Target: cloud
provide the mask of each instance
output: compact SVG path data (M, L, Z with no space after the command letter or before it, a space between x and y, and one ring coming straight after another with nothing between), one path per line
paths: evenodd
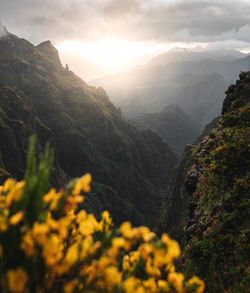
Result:
M27 38L35 42L39 42L45 39L50 39L56 42L67 39L76 39L84 41L93 41L105 37L125 38L130 40L172 42L212 42L220 40L234 39L241 41L250 42L250 0L240 0L236 1L228 0L143 0L62 0L1 0L0 7L0 19L12 32Z

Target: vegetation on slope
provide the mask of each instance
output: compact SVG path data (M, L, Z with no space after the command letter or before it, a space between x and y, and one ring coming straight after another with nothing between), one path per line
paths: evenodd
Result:
M30 149L27 170L25 180L18 182L9 178L0 189L0 291L5 293L40 292L62 292L66 293L89 292L141 293L162 292L193 292L202 293L204 289L204 282L197 277L185 278L183 274L176 272L173 262L180 254L180 249L177 242L170 239L166 233L159 239L146 227L133 228L129 222L124 223L118 228L113 228L113 224L108 212L104 210L101 220L97 221L92 214L87 214L85 210L79 210L77 205L85 199L82 194L90 191L91 175L87 174L80 178L71 182L64 188L57 190L53 188L49 190L49 179L52 162L52 154L48 146L38 166L34 155L34 141Z
M197 177L199 173L199 169L193 169L192 167L196 160L195 153L194 151L197 145L203 140L205 136L209 134L213 128L217 125L219 118L215 118L209 125L208 124L200 136L193 145L190 144L185 147L183 155L181 160L179 164L175 169L173 173L172 180L170 186L166 195L166 199L163 205L158 226L159 231L164 231L167 229L168 233L176 239L183 245L185 241L185 235L186 233L183 228L189 216L189 214L192 210L191 198L189 194L193 190L193 186L197 184ZM186 181L186 177L188 172L193 175L192 180ZM192 225L192 219L188 222ZM191 168L192 172L189 172Z
M169 230L183 239L184 255L182 266L188 276L190 271L199 274L206 282L208 292L247 292L250 286L249 271L249 243L250 238L249 205L249 183L250 175L249 171L250 119L250 72L240 73L240 78L235 85L230 86L226 92L227 96L223 104L222 115L216 127L213 122L213 128L194 146L190 147L179 167L176 178L168 198L164 212L166 223L171 225ZM174 221L174 216L178 218L177 225Z
M13 35L9 34L0 40L0 122L1 143L0 148L0 167L19 180L23 178L25 167L25 157L27 152L28 138L33 133L37 133L39 149L43 148L46 141L51 140L55 150L55 169L53 175L55 184L59 186L66 182L67 178L77 177L87 172L94 174L95 184L92 191L99 197L96 201L90 199L89 203L92 210L95 205L100 209L108 208L118 224L129 218L136 224L142 223L153 226L162 201L163 190L167 188L171 172L177 160L170 148L156 135L150 132L139 133L137 129L124 120L119 110L113 106L103 89L89 86L72 72L62 67L57 51L48 40L36 47L28 42ZM114 202L107 201L111 190ZM103 193L99 192L103 187Z
M199 273L206 279L210 292L227 290L231 292L246 292L250 285L249 272L249 255L250 244L249 197L250 163L249 159L250 131L250 72L240 74L240 80L233 86L229 87L222 111L222 116L216 129L202 142L197 163L202 171L199 176L196 188L192 196L195 207L192 215L194 228L190 236L185 250L186 264Z

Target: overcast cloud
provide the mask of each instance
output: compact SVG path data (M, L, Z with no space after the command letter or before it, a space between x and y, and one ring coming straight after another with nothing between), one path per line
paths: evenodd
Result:
M250 0L0 0L0 20L10 32L26 39L36 45L45 40L51 40L53 44L57 46L63 64L69 63L70 68L86 80L124 70L147 63L151 58L176 46L201 49L240 49L246 53L250 53ZM128 41L129 51L122 45L110 43L110 48L97 43L106 39ZM76 41L80 43L78 50L74 47L67 49L62 45L67 41ZM0 37L5 34L4 29L0 27Z
M130 40L143 41L194 42L209 42L231 40L235 40L243 42L250 42L250 0L239 0L235 1L229 0L177 0L173 1L169 0L59 0L0 0L0 20L10 31L31 41L38 43L46 39L50 39L57 42L67 39L87 41L94 41L104 37L117 37Z

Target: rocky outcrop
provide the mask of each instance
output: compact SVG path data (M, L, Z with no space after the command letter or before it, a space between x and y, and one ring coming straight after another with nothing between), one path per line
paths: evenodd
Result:
M57 71L61 69L62 67L62 66L57 49L53 46L49 40L44 42L35 47L48 59L50 66L51 64L51 70Z
M199 154L198 150L202 150L202 143L205 143L206 137L218 123L219 118L215 118L209 125L208 124L200 136L193 145L188 145L186 146L181 160L179 164L176 168L173 175L169 190L168 190L161 213L159 224L159 231L166 231L183 245L184 245L186 232L184 228L186 224L186 220L188 217L192 217L195 206L191 201L191 194L196 190L196 186L198 182L199 176L202 172L202 168L199 162ZM190 225L195 224L191 220Z
M165 212L166 223L170 225L167 229L169 229L182 237L182 244L184 248L184 258L181 265L188 275L189 271L195 272L205 280L208 292L247 292L250 285L248 275L249 253L249 230L250 226L249 217L249 170L250 164L249 157L250 101L250 72L240 73L240 80L228 88L226 98L223 104L222 115L219 121L214 125L212 130L205 129L205 135L196 145L192 146L192 150L187 157L184 157L177 172L177 176L168 198L167 208ZM180 193L176 187L176 181L186 186L184 194L188 197L177 206L176 202L181 199ZM171 213L177 214L177 224L169 218ZM170 207L174 207L173 212Z

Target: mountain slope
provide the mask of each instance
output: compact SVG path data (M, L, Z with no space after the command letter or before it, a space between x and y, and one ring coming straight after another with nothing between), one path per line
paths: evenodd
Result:
M125 122L119 111L112 104L103 89L89 86L72 72L62 67L56 50L49 41L43 43L36 47L28 42L13 35L9 34L0 39L0 89L11 88L15 95L14 99L18 101L20 96L25 102L20 101L20 108L28 107L25 115L19 119L16 112L20 113L19 109L10 108L10 113L6 114L6 110L0 105L3 114L24 124L33 125L26 128L26 133L24 137L16 126L9 126L14 137L19 136L26 142L30 134L34 132L41 133L39 127L45 128L47 132L39 141L44 142L52 137L54 143L58 164L63 173L70 177L79 176L86 172L92 173L95 181L101 185L110 186L113 193L121 198L117 201L129 203L124 208L123 217L116 213L114 217L118 218L119 222L128 219L124 214L131 214L127 207L132 205L138 215L142 215L141 221L145 221L144 224L152 225L161 202L162 196L160 188L167 188L170 174L176 162L176 157L167 145L157 136L151 133L139 133L136 128ZM3 148L8 149L13 140L3 141L1 136L1 146L2 158L6 171L20 178L24 169L24 156L22 151L22 165L16 162L11 170L7 168L12 152L4 154ZM18 142L15 151L19 152L20 146ZM112 203L109 203L109 207L112 213ZM24 120L29 116L29 124ZM162 163L155 166L156 160ZM15 168L21 168L17 173Z
M202 276L207 285L207 292L246 292L250 286L248 269L249 261L249 231L250 227L249 216L249 172L250 162L249 158L250 104L250 72L240 73L240 80L228 88L223 105L221 118L217 124L212 124L208 133L194 146L186 153L179 167L168 197L162 218L168 226L173 235L177 235L183 239L185 232L186 238L183 242L184 252L183 266L188 274L191 270ZM177 219L177 224L173 219Z
M153 113L147 113L141 116L137 119L131 121L136 125L138 129L149 129L158 134L162 138L166 141L173 151L179 156L181 156L183 151L186 144L194 142L197 137L199 133L199 129L195 122L187 115L177 106L172 104L163 109L161 112Z

